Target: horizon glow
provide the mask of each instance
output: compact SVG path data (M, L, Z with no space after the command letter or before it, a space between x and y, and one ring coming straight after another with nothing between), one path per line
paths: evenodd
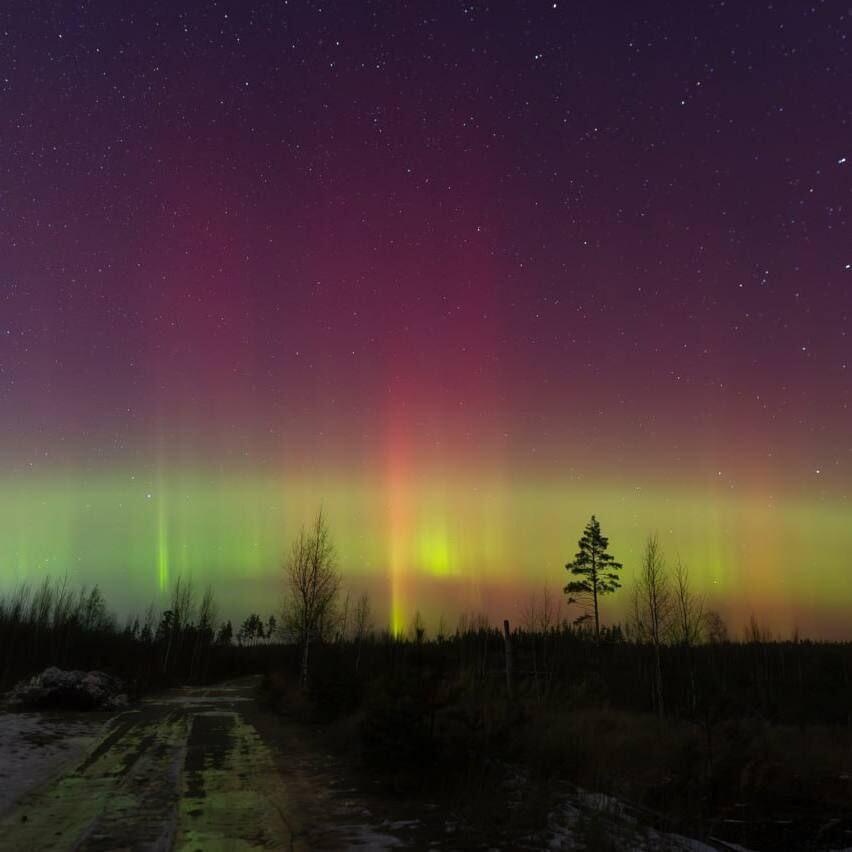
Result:
M452 624L461 612L486 612L496 623L506 616L516 623L529 601L545 587L557 593L568 579L563 566L573 555L589 506L594 506L616 557L625 563L622 578L627 589L638 570L642 546L649 531L659 533L670 565L679 557L688 565L694 587L727 616L735 633L754 612L762 623L785 635L797 627L807 636L844 636L848 626L842 595L848 579L846 556L852 542L846 511L827 507L825 499L783 493L769 502L764 495L709 486L679 490L676 498L665 489L637 490L617 481L580 490L543 477L521 487L499 480L457 474L437 481L425 474L408 488L403 506L376 480L327 477L321 494L312 480L280 481L268 474L225 473L213 476L201 472L161 478L153 490L140 474L97 472L56 481L45 476L25 486L0 483L0 548L12 558L0 567L4 587L65 574L74 582L100 585L121 612L141 612L151 600L164 606L172 583L178 576L215 587L223 615L239 619L249 612L278 613L283 592L281 569L290 539L322 501L338 551L338 565L348 589L371 594L380 624L404 633L419 609L433 628L441 614ZM626 617L628 595L622 590L601 603L605 622L613 623ZM814 570L820 570L820 585L809 582ZM466 497L475 488L478 500Z

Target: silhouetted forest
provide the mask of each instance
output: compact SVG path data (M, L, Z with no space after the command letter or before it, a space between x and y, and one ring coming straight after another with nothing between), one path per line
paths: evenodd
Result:
M121 622L109 608L99 587L74 590L66 580L45 579L37 585L23 584L0 598L0 692L51 665L67 669L102 670L121 678L134 696L156 688L181 683L202 683L259 669L250 651L267 632L251 616L235 635L230 622L217 624L214 596L210 587L198 594L192 583L178 579L171 591L169 606L160 612L152 603L141 616L132 616ZM275 624L274 616L266 626Z
M266 682L269 697L279 712L322 727L327 738L366 771L384 778L387 789L401 795L446 796L446 807L461 808L462 816L485 833L477 843L518 828L500 823L511 810L493 806L507 778L520 773L527 802L512 815L525 814L534 825L565 784L612 793L642 809L641 817L661 828L707 837L713 834L757 848L829 848L808 843L829 823L835 827L822 837L826 844L847 840L850 829L848 757L852 746L852 644L771 640L754 634L745 641L707 641L695 646L665 644L659 649L665 716L658 714L657 651L651 642L627 637L622 627L602 628L597 641L593 630L562 622L545 629L511 628L508 638L482 616L465 616L447 636L374 634L316 643L309 683L302 687L302 649L292 644L276 650ZM506 679L507 646L512 658L511 681Z

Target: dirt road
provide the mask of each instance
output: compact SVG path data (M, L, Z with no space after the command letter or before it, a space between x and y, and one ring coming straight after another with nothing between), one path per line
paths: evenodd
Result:
M245 680L208 689L188 688L169 692L111 720L93 748L46 784L24 795L0 820L0 850L62 850L173 850L210 852L263 849L288 850L312 849L385 848L403 844L384 825L370 826L369 814L354 801L330 801L329 786L315 783L318 770L296 757L291 772L280 771L285 755L261 735L256 724L259 711L253 699L255 681ZM315 829L321 818L322 831Z
M354 850L472 848L469 839L456 835L458 819L434 803L421 802L419 806L392 801L364 777L355 778L331 755L325 754L320 740L307 743L305 729L264 708L255 701L257 679L246 679L210 688L184 688L165 693L115 717L14 714L0 715L0 852L125 852L241 852L248 850L339 852ZM712 852L714 847L644 828L623 814L623 805L603 796L573 794L535 831L477 848L572 850L590 848L586 834L604 831L610 848Z

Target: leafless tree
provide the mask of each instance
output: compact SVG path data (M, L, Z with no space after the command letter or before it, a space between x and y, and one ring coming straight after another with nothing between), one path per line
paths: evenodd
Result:
M57 632L67 629L74 607L74 596L66 575L56 587L56 594L52 614L52 628Z
M354 637L356 641L363 641L374 628L372 617L372 610L369 597L366 593L362 593L356 602L354 612Z
M354 617L354 638L356 645L356 651L355 672L358 673L360 667L361 653L363 642L372 631L373 629L372 613L369 598L366 593L362 593L355 604Z
M185 581L179 576L172 590L169 625L163 665L163 671L168 672L171 658L176 654L186 628L193 623L195 608L195 591L191 579Z
M443 612L439 617L436 633L436 640L440 643L446 639L447 633L447 622Z
M705 616L705 622L707 638L710 643L715 644L721 644L729 641L729 635L727 626L723 618L720 613L714 610L709 610Z
M647 538L642 564L642 568L634 594L634 617L639 638L651 643L654 650L654 690L656 710L660 717L664 716L663 686L661 656L661 648L670 627L673 606L671 584L666 572L664 556L657 535L652 535Z
M744 639L746 643L755 644L764 644L772 641L772 634L770 630L762 626L758 621L754 613L752 613L748 623L744 628Z
M679 558L674 570L673 583L673 614L671 627L673 642L689 647L700 643L704 635L705 625L704 597L693 592L690 586L689 573L687 566Z
M335 623L335 607L340 588L340 576L336 569L335 549L324 513L320 508L310 529L302 527L291 547L289 555L284 565L284 573L286 588L283 616L282 620L287 634L301 645L302 652L301 679L303 687L307 686L310 642L327 638Z
M212 586L208 585L205 589L198 608L198 618L191 667L191 678L198 681L203 681L207 662L206 653L214 638L214 628L217 618L217 613Z
M554 596L550 588L545 584L540 595L532 594L525 609L522 614L522 619L524 626L529 632L547 634L559 628L563 617L563 601L562 596Z
M349 625L351 602L351 593L348 589L344 596L343 602L340 609L336 639L339 642L344 642L347 637Z
M420 645L424 642L426 635L426 630L425 623L419 610L417 609L413 618L410 632L412 640L418 645Z
M560 627L563 619L563 601L561 595L555 598L546 584L540 595L532 594L526 607L522 614L522 622L528 633L532 648L533 677L537 696L541 699L543 695L540 679L540 667L544 674L544 693L548 692L550 677L548 662L548 643L552 633Z
M761 626L753 612L744 630L744 638L746 643L752 647L752 655L754 670L753 676L758 698L764 712L768 712L769 706L770 684L770 667L767 646L772 640L772 635L770 630Z
M688 568L679 558L674 568L673 585L673 611L671 623L672 642L679 647L684 656L689 677L691 712L697 711L698 697L693 647L700 643L703 637L705 625L704 597L693 592L690 585Z
M140 636L143 642L152 642L154 638L154 632L156 628L157 618L157 613L154 604L152 603L146 608L141 627Z

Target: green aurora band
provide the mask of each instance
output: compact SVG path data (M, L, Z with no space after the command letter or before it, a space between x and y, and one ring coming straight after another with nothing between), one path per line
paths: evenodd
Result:
M703 487L641 490L613 480L590 487L560 484L543 477L520 483L499 478L417 476L401 510L390 502L383 481L366 477L325 475L286 480L267 475L183 470L150 474L119 472L20 477L0 482L0 575L4 587L66 574L75 584L99 584L120 612L141 612L150 601L165 605L170 585L179 576L215 586L222 616L241 618L249 611L276 612L282 591L281 567L290 539L322 502L330 520L342 573L352 591L367 590L393 630L403 631L418 608L432 624L441 614L451 623L463 611L485 611L493 618L519 618L531 595L565 584L564 563L572 557L581 528L593 510L601 520L615 556L624 563L623 582L627 588L638 567L644 539L653 530L659 533L670 562L679 557L688 565L695 585L738 631L752 613L779 635L797 628L810 636L843 636L848 628L843 610L849 603L849 555L852 551L852 531L846 499L737 491L712 482ZM613 621L626 615L628 595L624 589L603 603L605 621Z

